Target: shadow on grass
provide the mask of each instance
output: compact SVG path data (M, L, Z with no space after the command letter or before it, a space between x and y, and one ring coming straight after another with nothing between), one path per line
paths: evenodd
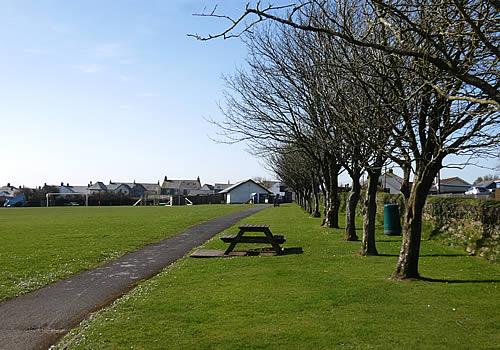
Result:
M466 254L421 254L420 257L464 257L469 256ZM388 254L380 253L376 256L391 257L397 257L400 255L398 254Z
M301 247L291 247L289 248L283 248L283 255L301 254L303 254L303 248Z
M438 279L426 277L422 277L419 279L426 282L441 283L455 284L474 283L500 283L500 279L495 279L475 280L467 280L447 279Z

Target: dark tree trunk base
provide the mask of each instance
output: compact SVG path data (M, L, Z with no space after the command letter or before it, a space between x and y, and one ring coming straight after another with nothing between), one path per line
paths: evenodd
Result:
M422 280L421 276L417 274L417 276L411 277L410 276L406 277L394 274L390 276L389 279L395 281L417 281Z
M359 237L355 236L344 236L344 240L347 241L359 241Z
M366 251L360 250L359 255L364 256L377 256L379 255L377 251L373 252Z

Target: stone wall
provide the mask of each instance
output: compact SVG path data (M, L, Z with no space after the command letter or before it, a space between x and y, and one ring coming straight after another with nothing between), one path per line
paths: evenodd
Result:
M477 255L493 261L497 261L500 250L500 201L454 198L449 198L429 197L425 209L424 218L431 226L430 238L439 240L446 244L453 246L462 247L471 255Z

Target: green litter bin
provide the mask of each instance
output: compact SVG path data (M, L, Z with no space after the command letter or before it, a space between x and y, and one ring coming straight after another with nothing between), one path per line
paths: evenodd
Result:
M401 226L400 219L398 204L384 204L384 235L401 235L402 230Z

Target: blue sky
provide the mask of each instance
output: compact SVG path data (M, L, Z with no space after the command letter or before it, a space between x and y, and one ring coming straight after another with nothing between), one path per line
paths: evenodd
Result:
M65 182L82 185L92 181L126 180L157 181L166 175L172 178L201 178L202 182L227 182L255 176L269 176L257 160L244 151L244 145L216 144L208 138L217 132L204 118L222 118L216 104L222 97L223 82L220 75L231 73L237 65L242 65L246 51L238 40L202 42L187 37L187 33L215 31L222 26L221 22L190 15L213 5L215 1L17 1L0 1L0 120L2 135L0 183L32 185ZM243 5L235 1L217 1L222 11L237 12Z
M203 183L234 181L256 176L272 177L257 160L244 151L244 145L217 144L209 139L217 132L204 118L222 119L216 103L222 99L223 82L220 75L232 73L235 67L243 65L246 51L239 40L217 40L202 42L187 37L186 33L214 33L225 26L220 20L195 17L191 15L217 3L222 13L240 13L247 1L196 0L142 1L4 1L0 0L0 128L2 137L0 183L31 186L47 183L69 182L73 184L86 184L90 181L109 180L156 182L166 175L171 178L195 178L199 175ZM490 170L469 168L464 171L444 170L443 177L457 174L470 181Z

